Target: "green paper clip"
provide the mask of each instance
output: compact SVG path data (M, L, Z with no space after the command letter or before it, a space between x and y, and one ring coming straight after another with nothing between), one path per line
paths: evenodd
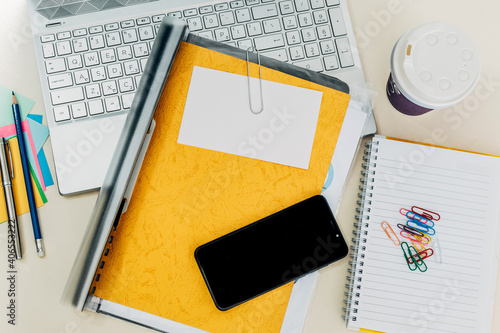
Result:
M407 242L402 242L401 247L403 251L406 262L408 266L411 271L415 271L417 268L422 272L423 272L427 271L427 267L424 261L419 253L413 246L409 246Z

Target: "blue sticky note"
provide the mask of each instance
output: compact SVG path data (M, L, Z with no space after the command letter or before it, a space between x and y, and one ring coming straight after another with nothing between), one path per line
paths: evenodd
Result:
M52 177L51 174L45 154L43 149L41 149L37 155L39 161L40 167L45 184L46 188L47 187L55 184Z

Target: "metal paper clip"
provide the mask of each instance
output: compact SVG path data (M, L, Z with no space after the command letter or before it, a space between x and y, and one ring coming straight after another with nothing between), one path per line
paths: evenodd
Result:
M408 227L415 229L421 232L431 236L435 234L435 229L431 227L426 225L425 223L415 220L407 220L407 223L406 223Z
M395 246L399 246L401 243L399 239L394 231L388 222L384 221L381 225L383 229L389 238L391 239Z
M259 52L255 47L251 46L246 50L247 72L248 87L249 105L251 112L255 114L258 114L262 112L264 107L263 104L262 82L261 65L260 56ZM252 106L252 97L250 85L250 69L249 52L254 50L257 55L259 70L259 76L260 98L260 109L256 111L255 112Z
M434 220L438 221L440 219L440 215L437 213L430 211L426 209L420 208L422 207L413 206L411 210L411 211L424 217L430 220Z

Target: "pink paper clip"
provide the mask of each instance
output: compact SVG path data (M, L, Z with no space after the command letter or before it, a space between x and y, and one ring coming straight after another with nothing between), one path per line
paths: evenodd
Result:
M434 220L438 221L440 219L440 215L437 213L421 208L422 207L413 206L411 210L413 212L426 218L430 220Z
M427 235L426 235L422 237L408 232L403 230L400 233L401 236L410 240L410 241L419 243L423 245L426 245L430 243L431 239L431 237Z

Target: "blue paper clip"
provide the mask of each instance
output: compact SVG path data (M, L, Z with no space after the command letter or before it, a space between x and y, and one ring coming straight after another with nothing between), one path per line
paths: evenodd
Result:
M407 221L406 225L411 228L415 229L423 233L430 235L434 235L435 233L435 229L430 226L428 226L424 223L416 220L407 220Z
M426 224L432 227L436 224L431 220L424 217L411 211L406 212L406 216L408 219L412 219Z

